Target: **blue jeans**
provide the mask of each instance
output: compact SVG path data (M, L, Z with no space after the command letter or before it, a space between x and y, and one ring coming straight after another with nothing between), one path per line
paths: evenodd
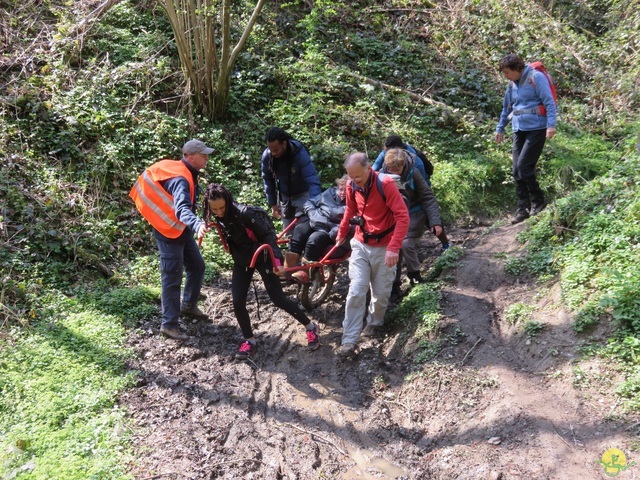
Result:
M177 239L165 239L156 233L156 239L160 255L160 265L162 288L161 300L162 304L162 317L161 326L168 328L179 327L178 319L181 305L180 298L183 273L186 269L186 278L182 301L182 305L187 309L195 307L200 295L205 269L204 261L192 233L188 229Z

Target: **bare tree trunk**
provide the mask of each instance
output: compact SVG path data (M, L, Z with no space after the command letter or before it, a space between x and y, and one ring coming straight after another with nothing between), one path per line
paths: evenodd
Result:
M220 50L216 49L215 9L214 0L159 0L164 8L171 24L190 95L195 110L211 118L221 118L226 112L228 107L231 73L239 53L243 48L264 5L267 0L258 0L253 12L236 46L231 46L231 0L222 0L220 16Z
M240 38L234 48L230 52L230 40L229 36L224 34L224 26L229 24L229 16L230 0L224 0L223 15L223 40L222 45L223 51L221 57L218 73L218 78L216 92L216 109L213 115L217 118L223 117L227 110L230 96L230 77L239 53L244 47L249 36L266 1L267 0L259 0Z

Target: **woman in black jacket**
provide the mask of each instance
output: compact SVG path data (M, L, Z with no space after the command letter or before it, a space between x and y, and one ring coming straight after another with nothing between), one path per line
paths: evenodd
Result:
M255 352L256 343L246 305L247 296L254 269L249 267L253 255L260 245L265 243L271 245L278 264L274 269L267 254L260 256L255 266L262 278L268 294L275 306L284 310L305 326L309 350L314 350L320 346L317 325L309 319L297 304L286 297L282 290L280 280L276 272L280 273L285 269L282 265L283 255L277 244L277 237L271 224L261 215L257 215L252 207L236 204L231 193L221 184L209 184L204 197L203 216L206 223L214 219L220 226L220 231L234 261L232 273L232 295L234 312L245 339L236 353L236 359L246 359Z

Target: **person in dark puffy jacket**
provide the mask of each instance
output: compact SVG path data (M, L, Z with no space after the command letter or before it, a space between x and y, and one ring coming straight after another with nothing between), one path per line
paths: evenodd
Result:
M336 186L327 190L320 196L305 202L304 210L309 219L309 224L313 232L307 241L305 248L304 259L311 261L318 261L330 246L334 245L340 223L346 209L346 190L349 177L346 175L336 180ZM332 254L332 258L338 258L344 255L349 249L348 245L343 245Z
M282 218L285 228L293 219L297 213L301 213L305 202L321 193L321 186L317 171L305 146L300 142L293 139L284 129L277 127L273 127L266 132L267 149L264 150L261 161L261 171L265 193L275 219Z
M205 192L203 211L205 222L215 220L219 226L219 231L234 261L232 273L232 297L234 313L242 331L244 340L236 353L236 359L246 359L255 352L256 342L246 305L247 296L253 273L257 269L261 276L268 294L275 306L284 310L305 327L309 350L316 350L320 344L317 325L309 319L297 304L284 295L278 274L283 270L282 263L283 259L282 252L278 246L276 233L271 226L250 211L248 207L235 203L232 194L221 184L210 184ZM250 268L251 261L255 252L261 244L269 244L273 250L278 265L274 268L268 255L261 255L254 268Z
M416 168L415 170L414 155L402 149L397 148L387 150L381 174L391 174L398 177L399 189L408 201L408 205L410 220L409 230L402 244L403 259L407 269L407 275L412 282L420 283L424 281L420 273L420 264L417 253L416 243L428 227L437 236L441 234L442 230L439 206L431 188Z
M349 177L346 175L336 180L336 186L327 189L322 194L307 201L304 206L305 219L295 227L290 244L290 250L297 258L304 252L302 263L309 263L318 261L326 255L329 249L335 245L335 240L340 222L346 209L346 189ZM339 247L332 253L331 258L341 258L349 251L350 247L347 243ZM306 272L300 270L292 275L295 280L304 281Z

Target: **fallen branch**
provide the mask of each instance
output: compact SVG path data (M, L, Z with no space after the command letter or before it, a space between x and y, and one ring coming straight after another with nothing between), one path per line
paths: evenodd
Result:
M573 448L558 432L555 426L552 422L550 422L553 428L555 433L569 448L573 449Z
M446 104L425 96L421 96L403 88L385 83L353 72L346 72L346 74L352 77L371 85L390 90L399 93L407 95L413 100L422 103L434 106L437 106L444 109L451 114L454 115L453 110Z
M175 475L177 473L175 472L168 472L166 473L153 475L151 476L141 478L140 480L153 480L161 478L165 476L171 475Z
M86 34L89 29L107 13L107 11L123 0L105 0L88 15L69 30L67 37L72 37L81 34L79 33Z
M430 10L423 10L408 8L372 8L366 9L366 13L377 13L400 12L421 13L424 14L430 14L434 13ZM435 5L430 3L430 4L426 5L432 8L435 8Z
M293 424L285 423L284 425L288 426L297 430L301 432L317 438L323 441L329 445L333 447L344 456L348 456L348 454L334 443L327 439L313 432L304 429Z
M480 337L466 354L460 363L460 365L463 365L467 358L480 342L484 339Z
M258 463L263 465L267 465L267 464L259 460L250 459L246 458L239 458L239 459L224 461L220 462L210 465L210 468L214 468L219 466L222 465L235 463L244 462L251 462Z

